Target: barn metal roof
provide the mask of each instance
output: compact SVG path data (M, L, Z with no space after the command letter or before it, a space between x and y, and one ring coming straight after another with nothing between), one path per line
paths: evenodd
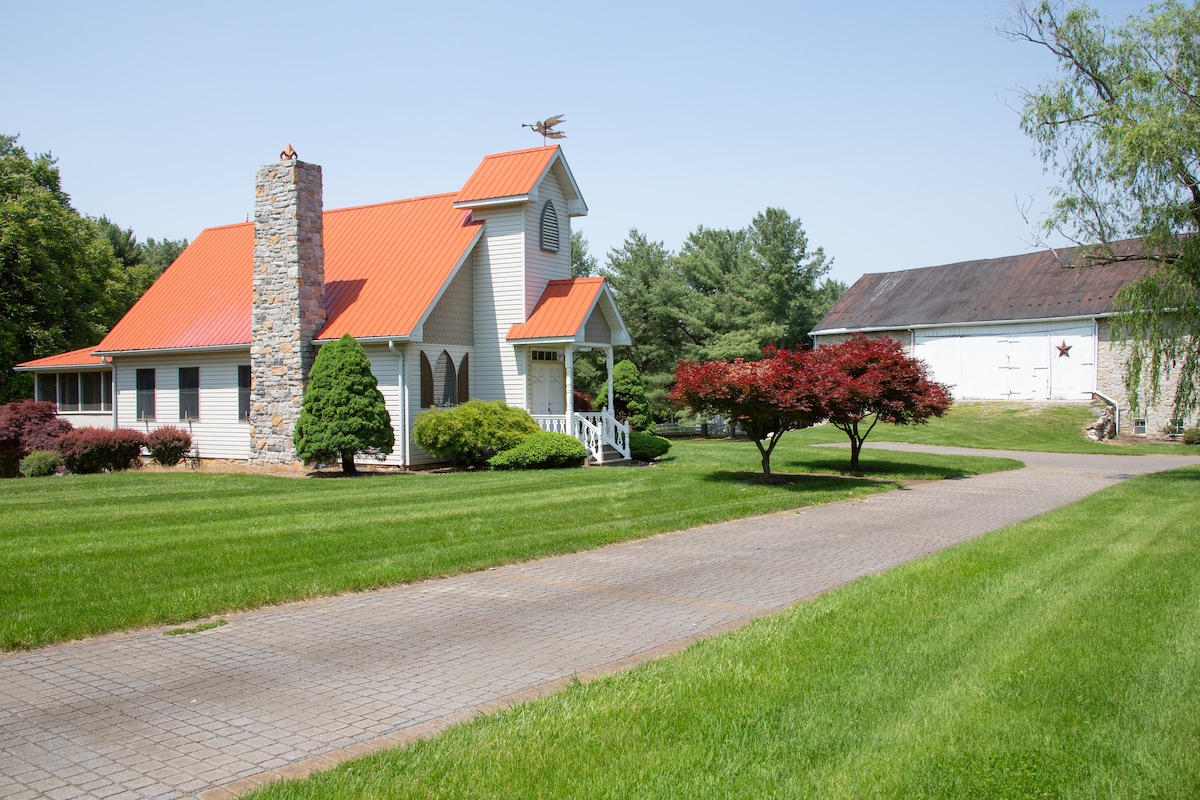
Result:
M1083 248L1070 248L891 272L866 274L850 288L811 332L816 335L841 331L889 329L919 326L1065 318L1111 315L1115 295L1122 287L1154 271L1154 267L1142 260L1090 267ZM1116 255L1136 254L1137 240L1128 240L1114 245Z

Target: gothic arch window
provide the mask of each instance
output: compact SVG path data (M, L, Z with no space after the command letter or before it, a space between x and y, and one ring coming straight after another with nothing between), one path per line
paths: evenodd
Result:
M553 252L559 252L559 223L557 213L551 200L546 200L542 210L540 220L539 245L541 249Z
M457 374L452 360L447 351L442 351L434 368L433 379L434 405L442 407L457 405Z
M460 363L458 370L457 398L459 402L465 402L470 398L469 377L469 354L464 354Z
M434 383L432 366L423 350L420 354L420 382L421 408L429 408L434 406Z

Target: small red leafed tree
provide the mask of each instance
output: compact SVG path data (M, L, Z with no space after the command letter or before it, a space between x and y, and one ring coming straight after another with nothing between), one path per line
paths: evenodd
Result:
M771 453L783 434L790 430L808 427L823 416L813 374L806 364L812 353L802 351L768 350L761 361L744 360L699 362L680 361L675 372L676 384L669 397L672 401L699 414L727 417L753 439L760 453L763 475L769 478Z
M17 477L19 461L35 450L54 450L62 436L74 429L69 422L57 416L55 404L51 402L28 400L22 400L0 406L0 477Z
M827 421L847 434L851 444L851 469L857 469L863 442L879 422L900 425L922 424L932 417L942 417L952 404L949 386L929 380L924 362L905 354L901 343L887 337L871 338L859 334L837 344L821 346L812 352L810 361Z

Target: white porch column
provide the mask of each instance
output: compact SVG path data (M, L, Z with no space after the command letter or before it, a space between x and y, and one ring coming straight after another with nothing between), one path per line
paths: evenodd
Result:
M613 348L610 346L605 348L606 355L607 385L607 407L609 415L615 418L615 411L613 385L613 375L614 363Z
M567 344L565 348L565 408L567 427L568 432L573 432L574 425L573 380L573 345Z

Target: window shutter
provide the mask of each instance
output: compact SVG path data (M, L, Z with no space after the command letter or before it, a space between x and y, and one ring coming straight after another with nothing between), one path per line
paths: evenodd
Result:
M420 385L421 407L426 409L432 407L434 403L433 373L432 368L428 359L424 352L420 353Z
M469 354L464 354L460 364L457 378L458 382L457 392L459 404L465 402L470 398L469 385Z
M541 249L554 252L559 251L559 224L557 214L552 201L547 200L542 209L540 221L540 233L539 240Z

